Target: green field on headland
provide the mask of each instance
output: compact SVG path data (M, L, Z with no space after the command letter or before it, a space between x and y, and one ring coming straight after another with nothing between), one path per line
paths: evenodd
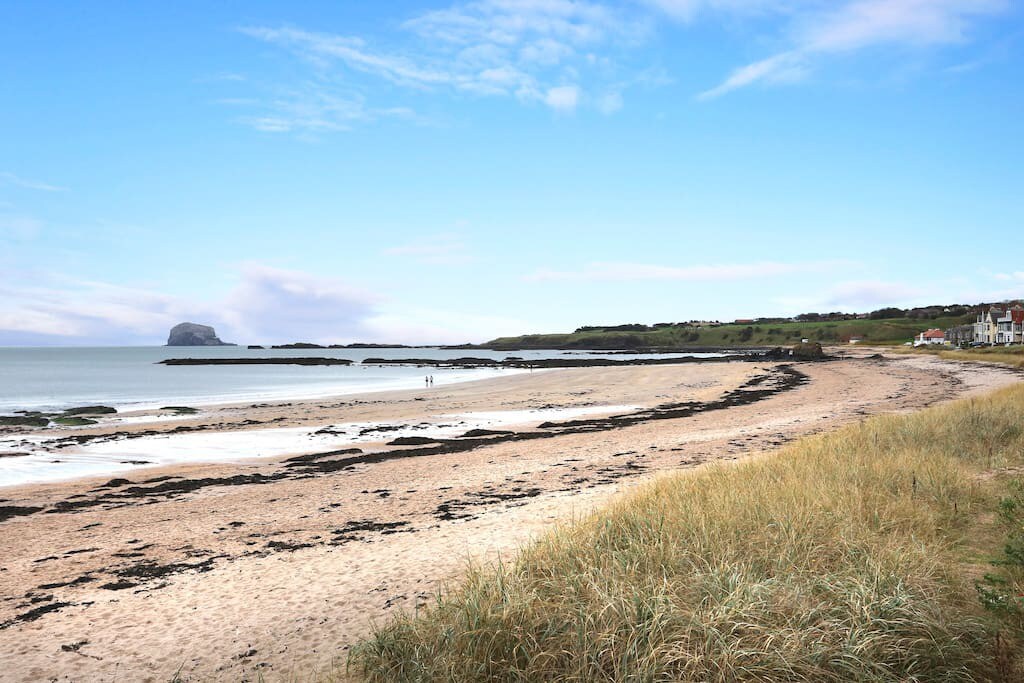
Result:
M418 614L396 617L353 650L349 672L376 681L852 681L1024 681L1019 654L1024 624L1024 491L1020 469L1024 464L1024 384L980 398L963 400L911 414L879 416L825 435L805 438L771 455L669 475L580 520L557 527L501 566L479 567Z
M860 319L810 322L759 322L696 326L683 323L676 323L652 326L638 325L581 328L573 333L557 334L539 334L497 338L486 343L482 347L501 350L566 348L591 349L675 348L694 347L773 346L791 344L805 338L825 344L846 343L852 337L860 337L864 343L899 344L910 340L917 334L931 326L942 329L973 320L973 315L930 319L904 318L880 319Z

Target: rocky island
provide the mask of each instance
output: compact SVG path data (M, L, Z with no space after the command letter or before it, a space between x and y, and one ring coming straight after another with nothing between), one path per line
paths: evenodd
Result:
M213 327L189 322L184 322L174 326L170 331L166 346L236 346L233 344L224 342L218 338Z

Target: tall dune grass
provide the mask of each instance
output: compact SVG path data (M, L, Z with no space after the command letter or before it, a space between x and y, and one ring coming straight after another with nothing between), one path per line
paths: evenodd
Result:
M924 353L938 356L948 360L973 361L995 363L1017 368L1024 368L1024 347L1020 346L1006 347L988 347L969 349L954 349L938 346L923 346L919 347L900 347L893 350L899 353Z
M1002 649L996 652L993 620L981 610L974 586L1000 542L998 525L992 519L1002 479L978 474L1024 463L1024 386L1015 386L986 398L962 401L908 415L878 417L827 435L804 439L773 455L666 476L585 519L559 527L524 549L510 564L472 569L459 585L418 614L395 617L352 651L349 671L373 681L936 681L1017 680L1006 645L1020 634L1000 634Z

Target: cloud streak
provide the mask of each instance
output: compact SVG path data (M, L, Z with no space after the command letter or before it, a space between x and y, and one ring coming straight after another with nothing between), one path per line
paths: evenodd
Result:
M862 312L890 306L907 307L925 305L937 305L954 303L971 304L986 301L1004 301L1024 297L1024 272L1019 279L1012 274L1004 278L997 274L958 282L954 279L929 282L916 281L912 283L878 279L868 279L838 282L818 292L812 292L806 296L775 298L779 313L794 314L811 311L820 312L838 310L849 312Z
M267 133L296 133L313 136L320 134L351 130L358 124L388 118L415 120L416 116L410 109L401 107L385 108L370 108L361 94L347 90L342 91L314 81L310 81L298 85L277 89L268 101L252 100L240 104L244 106L260 106L264 110L259 114L240 117L240 121L259 131Z
M995 279L1006 282L1024 282L1024 271L1013 271L1015 272L1001 273L994 274Z
M188 319L215 325L222 338L231 340L288 341L336 341L356 338L367 333L364 322L377 315L381 297L338 280L257 264L240 266L238 282L226 296L208 301L195 301L145 288L122 287L102 282L70 279L57 275L32 276L33 285L0 284L0 343L83 344L160 343L172 325Z
M917 300L930 292L920 287L897 282L872 280L841 282L829 290L824 298L824 306L829 309L850 310L860 310L891 305L898 303Z
M585 0L478 0L420 14L400 24L401 47L381 44L359 37L285 26L244 26L238 32L292 53L309 64L314 71L310 80L286 90L266 104L271 113L244 118L245 122L265 132L345 130L352 123L380 118L386 110L366 106L363 92L352 80L368 79L365 88L378 81L419 94L439 93L509 98L522 103L546 105L558 113L568 113L583 105L609 115L621 108L622 90L634 81L620 76L616 58L640 45L653 27L648 15ZM339 95L340 82L348 89Z
M0 214L0 237L15 241L27 241L35 239L42 233L44 225L41 221L29 216L10 214Z
M848 267L850 263L842 261L822 261L805 263L764 262L745 264L730 264L678 266L616 262L594 262L580 270L566 271L543 269L527 275L522 279L533 282L570 281L599 281L616 282L656 280L701 282L706 281L723 281L768 278L800 274L829 272L841 267Z
M57 186L39 181L23 178L11 172L0 172L0 183L6 184L26 189L49 192L61 192L66 191L66 188Z
M250 25L238 28L240 34L290 53L310 66L307 78L271 89L273 93L253 106L244 96L219 99L262 110L237 120L263 132L317 134L348 130L368 122L396 118L421 121L413 106L379 106L371 97L446 95L506 99L527 105L544 106L561 116L583 108L611 115L623 108L623 91L638 85L654 85L644 75L652 64L637 68L645 47L667 26L681 32L699 21L736 25L775 26L777 35L758 35L758 41L782 45L782 49L732 70L722 81L695 96L704 102L750 86L802 82L826 60L848 56L872 48L922 49L969 43L978 21L1008 11L1009 0L645 0L624 4L587 0L466 0L413 16L398 25L397 31L374 39L291 26Z
M472 261L473 257L467 245L455 234L446 233L425 238L401 245L388 248L383 251L384 255L411 258L421 263L435 265L453 265L464 264Z
M319 277L297 271L275 268L259 264L248 264L243 267L241 283L225 298L223 316L236 333L248 339L277 340L288 338L295 340L332 341L357 337L365 333L364 322L375 313L381 298L373 293L352 286L338 279Z
M530 329L526 321L495 315L477 315L438 310L402 307L377 294L338 279L249 262L237 268L238 281L225 295L207 300L192 300L144 288L127 287L42 273L11 273L7 284L0 282L0 345L162 345L171 326L186 320L213 325L222 339L239 343L273 343L303 341L322 343L372 342L431 343L454 343L477 341Z
M791 48L736 69L718 85L697 95L698 100L709 100L750 85L794 82L803 79L822 58L847 55L873 47L892 46L918 49L969 42L973 23L982 18L1005 12L1009 7L1008 0L856 0L839 3L822 3L808 0L781 6L789 15ZM695 5L699 3L672 3L667 1L663 4Z

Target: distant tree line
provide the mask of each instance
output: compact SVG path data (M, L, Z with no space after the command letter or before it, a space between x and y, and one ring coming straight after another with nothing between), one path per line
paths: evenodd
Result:
M875 310L865 315L841 312L819 313L805 313L795 316L794 320L801 322L836 321L848 320L866 317L871 320L878 320L902 318L911 319L932 320L943 317L961 317L978 311L987 306L983 304L972 306L958 304L953 305L936 305L910 308L888 307Z
M753 320L755 324L776 324L794 322L826 322L843 321L867 318L871 320L901 319L933 320L945 317L963 317L986 309L991 305L982 303L975 305L954 304L950 305L934 305L910 308L886 307L863 314L836 311L823 313L813 312L802 313L792 318L778 317L760 317ZM661 322L650 325L635 323L605 326L583 326L576 329L574 333L597 332L613 332L626 333L649 332L669 328L692 328L709 323L693 320L688 322ZM749 339L760 328L745 327L738 332L741 340ZM769 334L782 333L781 329L770 329ZM696 332L690 335L696 337ZM720 324L716 320L713 324Z
M576 329L574 333L593 332L640 332L649 331L654 328L645 324L635 323L633 324L626 324L611 326L583 326Z
M836 312L822 313L810 312L800 314L794 317L794 321L802 322L837 321L857 319L858 315L852 313Z

